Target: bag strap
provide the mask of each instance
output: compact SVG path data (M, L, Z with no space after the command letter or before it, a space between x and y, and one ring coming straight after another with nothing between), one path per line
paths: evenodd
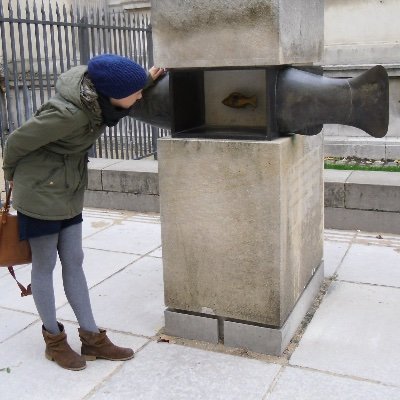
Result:
M1 224L5 224L7 220L7 216L9 212L10 206L11 195L12 189L10 185L8 192L7 190L6 193L6 200L1 210L2 212Z
M9 272L12 276L16 282L21 291L21 297L26 297L24 296L32 295L31 286L31 284L30 284L25 288L16 278L16 276L14 270L12 266L9 266L8 268Z
M6 192L6 201L3 206L1 210L1 221L0 221L2 225L6 223L7 221L7 216L9 212L11 195L12 189L10 185L8 192Z
M2 211L3 210L7 212L8 212L10 207L11 197L12 188L10 185L8 191L6 189L6 200L2 207Z
M8 192L6 194L6 201L1 211L0 232L0 236L1 234L1 226L7 222L7 217L9 213L11 195L12 189L10 185ZM31 288L31 284L30 284L25 288L16 278L15 272L14 271L13 266L9 266L8 269L9 272L16 282L21 292L21 297L24 297L32 294Z
M4 209L7 213L9 211L10 205L11 196L12 188L10 185L9 188L8 192L6 192L6 201L4 205Z

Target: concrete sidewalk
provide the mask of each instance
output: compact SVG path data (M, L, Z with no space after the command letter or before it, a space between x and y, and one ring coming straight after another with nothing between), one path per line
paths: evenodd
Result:
M45 358L40 322L32 298L20 298L18 289L5 269L0 269L0 399L43 400L89 399L204 400L304 400L400 400L400 321L399 315L400 293L400 236L347 231L326 230L325 235L325 290L321 290L322 302L306 316L303 326L282 357L263 356L241 350L163 336L163 289L159 214L142 214L86 208L84 215L85 268L95 315L99 326L107 329L111 338L119 344L133 347L137 353L134 359L126 362L94 361L83 371L75 372L64 370ZM55 288L59 319L65 324L70 343L75 350L79 349L76 321L63 292L59 264L55 273ZM17 269L19 279L26 284L30 279L30 266L22 266Z

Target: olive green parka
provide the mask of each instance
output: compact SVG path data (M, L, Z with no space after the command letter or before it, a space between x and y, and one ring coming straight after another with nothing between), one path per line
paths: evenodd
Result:
M60 75L56 87L58 93L37 110L35 114L24 124L10 135L5 146L3 164L5 179L14 181L13 198L13 207L24 214L36 218L47 220L59 220L71 218L82 212L84 195L88 175L87 166L88 159L87 152L106 127L102 124L101 111L95 98L91 108L82 99L82 81L87 70L87 66L77 66Z

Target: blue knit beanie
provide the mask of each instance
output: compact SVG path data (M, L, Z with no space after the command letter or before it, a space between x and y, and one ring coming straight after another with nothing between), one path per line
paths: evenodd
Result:
M92 57L88 63L88 75L95 87L97 92L105 96L117 99L125 98L142 89L145 85L147 81L147 73L140 65L129 59L118 55L108 54Z

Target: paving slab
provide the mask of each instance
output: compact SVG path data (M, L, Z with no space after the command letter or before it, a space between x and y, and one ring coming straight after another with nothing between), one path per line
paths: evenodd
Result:
M327 182L335 182L346 183L347 179L349 178L353 171L349 170L341 170L329 169L325 169L324 172L324 181Z
M400 247L390 247L367 244L353 244L346 255L338 271L338 279L347 281L368 283L382 285L400 287Z
M325 240L324 245L324 271L325 277L330 277L335 274L338 268L342 261L344 256L349 248L349 243L344 242L330 241Z
M85 223L82 228L82 234L83 238L85 238L94 234L114 224L112 220L104 220L104 218L89 217L85 217Z
M84 259L84 270L89 288L94 286L117 272L138 259L138 255L105 251L96 249L84 249L85 258ZM14 283L11 277L5 276L0 279L0 306L6 307L12 309L34 313L36 314L36 308L32 296L21 298L18 287ZM58 258L54 273L54 287L56 303L56 308L64 305L67 301L62 282L62 270L60 261ZM18 280L22 283L26 285L31 281L31 266L29 265L22 268L18 269L17 274Z
M162 258L162 249L160 246L159 248L149 254L149 256L154 257Z
M353 230L338 230L324 228L324 239L327 241L335 241L347 243L352 242L355 237L357 234L357 232Z
M163 291L162 268L162 260L154 257L144 257L90 290L91 302L97 325L120 331L146 336L154 336L164 325L164 313L165 309ZM75 317L70 306L66 305L57 313L61 318L75 321Z
M91 157L90 159L89 157L89 162L88 166L89 170L101 170L105 168L109 167L113 165L115 166L118 164L122 164L120 163L124 162L118 159L113 159L103 158Z
M398 400L400 397L400 388L390 387L374 383L352 379L345 377L341 377L323 373L296 368L289 367L284 369L270 395L265 398L265 400L345 400Z
M397 317L400 300L400 290L395 288L340 282L334 282L312 320L290 360L290 364L356 377L367 379L392 385L399 386L400 378L400 321Z
M4 342L5 340L14 335L28 326L35 321L38 320L38 316L33 315L9 310L0 308L0 343Z
M355 239L354 243L364 244L371 245L388 246L393 248L400 249L400 235L393 235L385 233L380 234L380 233L358 232Z
M161 229L160 224L154 224L129 221L122 221L118 224L115 224L85 239L84 240L84 246L94 248L112 251L139 254L143 255L157 248L161 245Z
M90 209L86 208L83 212L83 222L82 226L83 234L82 232L83 238L90 236L114 224L118 224L123 220L127 218L127 214L116 210L111 211L100 209Z
M158 173L158 161L151 159L142 159L140 160L121 160L117 163L106 165L102 168L105 171L120 171L137 172Z
M19 334L0 344L0 369L9 368L10 372L0 371L0 399L5 400L25 399L36 400L50 399L71 400L81 400L106 379L109 375L118 370L123 362L115 362L104 360L98 360L88 363L87 369L77 372L63 369L44 357L44 343L41 332L41 323L36 323ZM136 350L144 345L148 340L132 336L109 332L110 339L123 346L128 346ZM75 351L79 351L80 347L76 325L66 323L65 328L70 345ZM131 360L127 363L132 363L136 360Z
M93 400L110 399L127 400L203 400L207 399L218 400L261 400L280 369L279 365L271 364L245 358L163 343L151 343L137 354L134 362L125 364L116 376L110 379L88 399Z

